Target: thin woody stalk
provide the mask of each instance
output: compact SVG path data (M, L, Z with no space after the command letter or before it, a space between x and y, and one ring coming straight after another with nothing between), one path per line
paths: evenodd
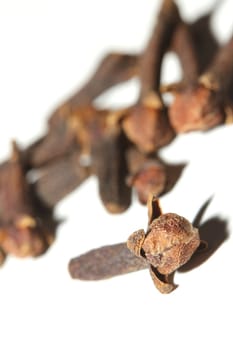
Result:
M161 98L159 90L161 69L161 65L163 57L170 44L172 33L179 20L179 15L178 10L174 2L169 0L164 0L162 4L161 8L157 17L157 22L147 45L141 56L139 63L139 77L141 84L141 88L138 103L127 111L123 117L122 124L124 130L128 138L143 152L148 153L153 152L170 142L175 137L174 132L171 127L168 120L166 111Z
M148 98L152 92L158 93L159 91L161 76L160 78L161 72L162 60L165 53L169 47L173 31L175 30L176 26L179 21L179 16L178 9L174 2L170 0L164 0L158 15L156 23L152 32L151 36L145 49L141 56L139 63L139 75L141 83L140 100L142 101Z

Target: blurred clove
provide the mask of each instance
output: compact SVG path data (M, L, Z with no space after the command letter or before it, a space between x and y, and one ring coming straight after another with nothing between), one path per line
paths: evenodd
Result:
M34 195L30 186L27 181L23 163L21 159L20 152L15 142L13 142L12 153L11 158L6 162L1 165L0 172L0 225L1 249L6 254L11 254L19 257L34 256L38 256L46 251L54 239L55 235L55 229L56 225L51 211L43 206Z
M173 213L162 214L158 201L152 194L148 200L148 228L146 232L142 229L137 231L130 235L127 241L127 246L130 252L127 252L125 243L121 243L92 250L76 258L71 259L69 263L69 271L72 277L83 280L99 280L139 270L148 267L154 283L157 289L162 293L169 293L176 288L172 280L174 272L181 266L185 264L198 249L199 245L202 249L202 243L199 236L198 229L193 227L191 223L183 217ZM132 259L132 253L136 256Z
M228 92L233 80L233 70L231 62L231 58L233 53L233 38L231 38L228 43L227 43L219 49L208 69L203 73L199 77L188 89L181 88L174 91L175 96L175 100L170 108L169 113L170 121L176 132L186 132L194 130L207 130L224 123L228 112L229 105L228 96Z
M138 103L127 111L124 116L122 122L122 126L128 138L143 152L147 153L154 152L161 147L171 142L175 135L169 123L165 106L164 105L159 90L161 70L162 60L164 55L170 44L173 32L179 20L179 16L178 9L174 2L170 0L163 0L153 32L145 49L141 56L139 63L139 77L141 84L141 89Z

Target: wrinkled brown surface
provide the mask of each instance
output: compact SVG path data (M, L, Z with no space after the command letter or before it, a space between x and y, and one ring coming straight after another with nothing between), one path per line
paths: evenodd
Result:
M178 268L188 262L192 256L197 250L201 243L199 235L198 229L194 228L190 222L183 217L173 213L162 214L158 199L151 194L148 199L148 228L146 233L142 230L138 230L129 236L127 243L129 250L137 256L147 261L152 279L157 289L162 293L169 293L176 287L173 282L173 274Z
M90 251L76 258L71 259L69 263L69 271L72 277L77 279L84 280L98 280L105 279L124 274L144 269L148 267L147 263L142 259L137 257L129 251L125 243L120 243L114 245L106 246L96 249Z
M209 67L199 78L197 83L188 89L175 92L175 99L169 110L169 118L172 125L176 132L185 132L195 130L207 130L223 123L224 123L226 116L226 109L227 103L226 98L226 94L233 81L233 67L232 63L233 49L233 36L228 42L219 49Z
M163 214L152 222L149 226L146 237L142 245L142 249L148 262L153 266L156 267L161 274L169 274L173 272L188 261L199 245L200 241L198 230L194 228L188 220L174 213L166 213L168 214Z

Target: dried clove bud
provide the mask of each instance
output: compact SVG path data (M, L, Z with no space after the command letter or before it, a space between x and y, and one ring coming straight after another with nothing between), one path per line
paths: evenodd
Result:
M169 293L176 287L170 280L171 274L175 272L178 268L186 263L191 257L200 245L200 239L198 229L193 227L191 223L183 217L173 213L161 214L160 216L158 210L158 205L154 205L152 202L156 200L152 195L148 202L149 208L155 206L157 210L149 210L149 224L146 234L143 229L135 232L128 238L127 244L128 248L138 256L144 258L150 266L150 270L155 286L163 293Z
M175 136L174 132L169 123L166 110L159 92L160 78L162 59L169 46L173 31L179 20L179 15L177 7L173 1L169 0L164 0L157 18L157 22L154 29L151 37L139 61L139 76L141 83L141 89L138 103L134 106L124 115L122 123L123 128L128 138L142 151L146 153L154 152L159 148L169 143Z
M172 38L171 46L171 50L175 52L179 59L182 69L183 76L182 79L182 85L186 86L194 83L198 77L199 72L198 57L197 53L195 49L191 32L190 27L188 24L181 20L175 31Z
M26 178L24 168L17 145L13 142L13 148L12 155L10 160L1 165L0 174L0 225L1 247L5 253L12 254L19 257L33 256L37 256L45 252L54 239L55 229L55 224L50 210L46 210L38 201L31 190Z

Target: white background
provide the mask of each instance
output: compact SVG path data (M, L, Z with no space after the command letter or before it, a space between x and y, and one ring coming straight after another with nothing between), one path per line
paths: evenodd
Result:
M203 222L217 218L226 224L228 237L208 260L196 268L185 273L177 272L174 281L180 286L170 295L161 295L154 287L147 270L99 282L81 282L70 278L67 268L69 259L98 246L125 241L130 233L140 228L146 228L147 210L135 201L131 208L124 214L116 216L108 215L99 200L95 179L90 179L57 207L56 216L67 219L59 228L56 242L44 256L36 259L17 259L11 256L0 271L0 347L5 350L78 349L168 349L172 347L181 349L233 349L231 316L233 311L232 256L233 241L232 237L233 223L232 186L233 172L232 167L233 125L215 129L207 133L191 133L178 138L170 146L163 150L163 155L168 161L176 163L188 161L180 180L171 192L160 200L164 212L175 212L192 221L200 207L213 194L212 200L203 218ZM9 141L14 137L22 145L26 145L41 135L46 129L46 120L53 109L85 80L105 53L111 50L139 51L144 47L160 2L155 0L120 0L116 1L98 0L0 0L0 156L3 161L10 153ZM219 39L227 41L233 29L232 4L231 0L222 2L213 19L214 30ZM116 90L99 100L109 106L117 106L133 102L137 92L137 83L131 82L120 91ZM214 1L180 1L181 11L185 19L193 20L210 8ZM172 81L179 76L179 67L171 60L167 59L164 71L164 81ZM224 232L223 225L212 225L212 235L222 238Z

